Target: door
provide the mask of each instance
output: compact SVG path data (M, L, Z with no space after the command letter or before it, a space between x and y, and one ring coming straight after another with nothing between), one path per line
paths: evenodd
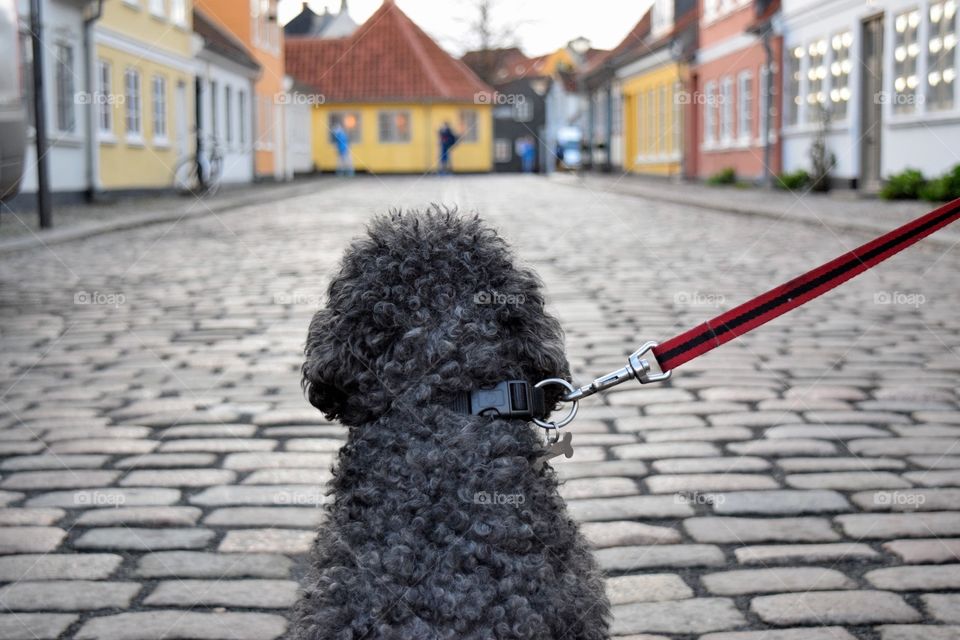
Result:
M861 100L861 157L860 188L865 191L878 191L881 184L881 150L883 93L883 34L884 30L883 13L863 22L862 29Z

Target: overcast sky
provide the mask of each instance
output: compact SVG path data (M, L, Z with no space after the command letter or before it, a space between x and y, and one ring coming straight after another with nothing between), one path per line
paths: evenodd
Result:
M627 1L623 0L592 0L588 2L565 0L499 0L494 9L494 24L515 25L518 43L529 56L553 51L575 37L586 36L595 48L612 48L622 39L639 19L652 0ZM477 45L471 37L469 23L476 13L473 0L396 0L399 7L447 50L458 55ZM380 5L382 0L348 0L349 13L357 23L363 23ZM279 18L282 25L300 12L302 0L279 0ZM309 5L319 14L328 6L333 12L339 9L340 0L310 0Z

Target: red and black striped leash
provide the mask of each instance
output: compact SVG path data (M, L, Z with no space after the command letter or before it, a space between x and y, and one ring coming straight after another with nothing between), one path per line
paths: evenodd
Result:
M873 240L689 330L661 343L648 342L630 356L626 366L577 389L567 384L568 392L563 399L574 403L568 415L549 426L562 427L576 415L576 401L631 379L644 383L667 380L674 369L808 302L882 262L960 218L960 199L956 199L892 231ZM549 380L555 384L566 381Z

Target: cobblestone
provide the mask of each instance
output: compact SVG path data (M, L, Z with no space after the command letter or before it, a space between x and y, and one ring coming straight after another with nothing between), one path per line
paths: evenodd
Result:
M622 365L626 353L645 339L663 339L720 311L675 302L695 285L734 304L863 242L863 234L713 212L607 192L600 207L595 192L551 182L505 176L457 177L444 180L397 178L336 183L327 191L191 219L0 256L0 451L0 589L37 609L0 613L0 637L152 638L173 637L270 640L284 635L296 581L304 575L337 449L348 433L307 405L299 386L299 357L314 304L278 303L278 296L321 296L342 249L375 209L451 199L488 217L546 281L548 301L565 328L572 367L579 383ZM584 402L574 425L575 457L554 463L572 514L610 576L617 636L634 640L815 640L855 638L957 640L956 619L960 546L960 365L947 347L960 343L959 295L955 283L960 254L922 243L876 270L890 287L939 293L917 309L872 304L880 281L868 275L684 367L665 385L625 386ZM127 298L122 306L72 304L77 291L114 291ZM776 194L712 189L711 199L737 201ZM650 270L650 254L665 268ZM871 201L864 212L886 207Z
M805 624L817 625L834 624L848 624L855 625L891 622L912 622L921 619L920 613L911 607L898 596L888 592L876 591L820 591L792 594L781 594L755 597L751 602L751 609L765 622L778 625Z

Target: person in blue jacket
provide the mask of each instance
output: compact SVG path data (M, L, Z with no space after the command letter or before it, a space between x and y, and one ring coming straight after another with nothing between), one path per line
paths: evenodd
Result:
M332 134L333 142L337 149L337 165L336 174L342 176L354 176L354 169L350 149L349 133L338 122L332 129Z
M455 135L448 122L444 122L439 131L440 156L439 169L439 174L448 174L452 172L451 161L451 153L452 147L457 143L457 136Z

